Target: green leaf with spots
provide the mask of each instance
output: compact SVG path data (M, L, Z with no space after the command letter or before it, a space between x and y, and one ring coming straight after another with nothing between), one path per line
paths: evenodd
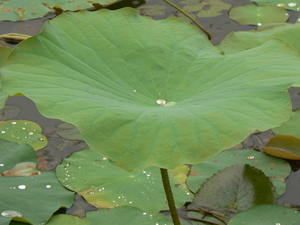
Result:
M0 20L8 20L17 21L33 19L42 17L46 15L47 13L56 11L55 9L66 11L67 10L71 10L75 11L90 8L92 8L94 4L100 4L104 5L112 3L117 0L76 0L72 1L58 0L47 0L46 2L42 0L30 1L9 0L11 1L2 1L0 11Z
M168 209L167 205L159 168L155 167L150 167L142 171L130 173L110 164L107 159L102 157L90 149L86 149L79 152L73 153L71 157L63 160L63 163L56 168L57 176L63 185L69 189L77 192L85 198L89 203L94 205L99 208L112 208L126 205L133 206L150 213L156 213L164 209ZM173 193L177 207L181 207L186 202L192 200L192 194L184 186L186 178L186 169L181 166L176 171L170 171L170 176Z
M202 206L222 212L230 214L235 214L241 212L258 205L269 204L275 204L277 195L276 195L274 186L268 177L260 170L247 164L236 164L218 172L208 179L199 189L196 193L193 201L193 205Z
M297 11L299 11L300 4L300 0L271 0L273 1L265 0L254 0L252 1L260 5L272 5L277 6L283 8L289 9Z
M47 117L60 119L76 126L91 149L101 155L110 159L112 163L128 171L136 171L152 166L172 169L181 164L197 164L215 155L222 150L236 145L256 130L265 130L277 126L289 117L291 105L287 89L299 79L299 53L280 40L271 40L263 45L252 50L226 55L212 45L206 37L196 28L177 18L170 18L158 21L147 17L141 17L134 9L124 8L119 10L101 10L93 12L83 11L75 13L70 12L64 13L52 20L47 21L41 33L20 43L13 51L1 71L3 78L3 87L9 94L22 93L33 100L42 114Z
M253 25L260 25L270 23L283 23L287 21L289 17L289 15L285 9L275 6L265 6L249 5L246 5L242 6L236 7L230 10L229 13L230 18L241 24L246 25L248 24Z
M299 225L300 215L299 211L280 206L274 205L261 205L252 208L244 212L240 213L235 216L229 221L228 225L239 225L243 224L252 225L256 225L260 224L267 225Z
M223 151L214 157L203 162L197 165L193 165L191 169L190 175L187 180L187 184L190 189L195 192L204 182L216 172L225 168L229 166L242 163L251 165L256 167L264 172L271 180L276 188L277 194L280 195L284 193L286 188L285 179L290 173L290 167L288 163L284 160L274 157L268 155L264 153L258 151L247 149L241 150L227 150Z
M10 219L21 221L28 221L34 225L39 225L46 222L51 217L53 213L61 207L69 207L72 205L74 197L74 193L66 190L59 182L56 177L54 172L38 170L38 173L31 174L31 176L24 176L20 174L13 174L13 176L4 176L6 171L8 171L14 168L16 172L16 165L26 162L32 164L36 164L36 154L30 145L21 145L0 139L0 172L3 176L0 176L0 223L4 225L9 224Z
M3 139L20 144L27 144L31 145L35 150L43 149L41 148L45 147L48 143L47 137L42 134L42 128L37 124L31 121L23 120L8 120L4 121L0 121L0 138Z
M122 225L155 225L153 224L160 225L172 225L173 223L168 220L164 215L158 213L152 214L146 213L143 211L134 207L126 206L116 208L112 209L100 209L96 211L85 213L88 215L84 218L80 218L72 215L66 215L62 214L53 216L46 225L64 225L68 224L85 225L91 225L100 224L107 225L105 224Z

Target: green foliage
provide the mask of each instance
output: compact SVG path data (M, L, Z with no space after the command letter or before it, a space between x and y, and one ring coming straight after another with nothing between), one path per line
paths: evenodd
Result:
M128 171L137 171L150 166L154 166L172 169L183 163L197 164L242 141L253 131L266 129L277 126L290 116L289 96L286 90L290 85L298 80L299 62L298 52L279 40L272 40L252 50L239 52L235 54L224 55L216 48L195 28L175 18L158 21L139 16L135 10L128 8L114 11L104 10L92 12L65 13L46 23L43 32L20 43L11 54L2 70L4 90L11 95L20 92L35 101L40 112L46 117L57 118L75 125L80 131L88 145L95 151L108 158L116 165ZM165 100L167 104L156 104L159 99ZM48 93L55 89L55 98ZM75 47L73 42L80 43Z
M285 9L275 6L266 6L248 5L244 5L246 6L242 6L236 7L230 10L229 13L230 18L241 24L246 24L259 25L270 23L283 23L287 21L289 17L289 15Z
M300 2L299 0L271 0L273 1L265 0L254 0L252 1L260 5L272 5L277 6L288 9L295 10L299 10Z
M31 174L24 174L24 167L22 171L23 175L17 173L20 168L16 168L16 165L24 162L29 162L36 163L36 156L34 150L28 145L21 145L0 139L0 173L3 173L0 177L0 212L2 216L0 216L0 224L3 225L9 224L10 220L28 221L34 225L39 225L46 222L51 217L53 213L61 207L70 207L73 201L73 193L64 189L57 179L54 172L36 170L36 172ZM4 173L14 168L16 170Z
M280 126L272 129L275 134L289 134L294 136L300 138L300 128L299 130L300 124L300 110L295 110L297 111L293 111L291 116L289 120L285 122Z

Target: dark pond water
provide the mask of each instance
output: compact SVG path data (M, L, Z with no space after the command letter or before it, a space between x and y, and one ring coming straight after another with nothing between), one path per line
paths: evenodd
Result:
M10 97L5 104L8 106L16 106L20 108L20 114L13 119L24 119L36 122L42 127L45 134L50 142L45 148L37 152L40 169L53 170L60 163L63 158L67 157L74 152L82 149L87 145L82 141L72 141L63 139L54 132L59 128L55 127L63 121L48 119L40 115L33 102L25 97ZM235 22L230 19L227 12L215 17L197 19L213 36L212 43L217 44L229 33L233 31L239 31L255 29L256 26L241 25ZM300 169L300 163L296 161L291 163L293 170L287 180L287 190L285 194L279 198L278 203L284 205L291 207L299 208L300 202ZM47 19L55 17L50 15L44 18L20 22L0 22L0 34L13 33L18 33L30 35L37 34L41 30L44 23ZM165 6L163 13L152 17L155 19L163 19L172 16L180 16L180 13L163 1L152 0L146 1L136 0L132 1L126 0L114 4L108 7L110 9L117 9L126 6L137 8L143 14L147 16L151 16L149 12L140 10L143 6L150 5L158 5ZM251 136L243 142L244 148L256 148L260 149L274 134L270 131ZM84 211L94 210L94 207L82 201L81 196L76 196L76 204L66 212L80 215L84 215ZM300 89L292 88L290 92L293 105L293 110L300 108ZM249 4L254 4L247 0L223 0L235 6ZM300 13L290 12L290 18L288 22L293 23L298 19ZM0 44L5 45L10 47L14 47L16 43L10 42L6 42L2 40ZM179 6L183 6L177 1L172 1Z

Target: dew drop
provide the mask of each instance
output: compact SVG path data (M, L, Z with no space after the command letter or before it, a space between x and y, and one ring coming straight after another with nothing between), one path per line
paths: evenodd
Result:
M281 3L277 4L278 7L285 7L285 4Z
M12 122L10 123L14 125L17 123L14 121Z
M129 204L133 204L132 203L130 200Z
M254 159L256 157L254 156L248 156L247 159L250 160Z
M51 185L46 185L46 188L51 188Z
M107 160L106 156L105 158L104 156L103 160Z
M1 131L1 133L7 133L5 131Z
M27 128L23 127L21 128L24 130Z
M28 132L28 135L33 135L33 132Z
M44 139L43 138L39 138L40 141L44 141Z
M4 217L8 217L10 218L17 217L23 217L23 216L20 212L13 210L7 210L2 212L1 211L1 215Z
M0 166L4 166L4 164L0 164Z
M166 103L166 101L162 99L158 99L157 101L156 99L156 103L160 105L165 105Z
M137 90L133 90L133 92L137 92Z
M275 225L282 225L280 223L276 223Z
M292 7L294 7L298 4L296 2L292 2L287 4L289 5L287 6Z
M262 24L261 23L257 23L257 26L261 26Z
M145 212L143 212L143 215L147 215L147 213Z
M26 189L26 185L20 185L19 184L18 189L22 190Z

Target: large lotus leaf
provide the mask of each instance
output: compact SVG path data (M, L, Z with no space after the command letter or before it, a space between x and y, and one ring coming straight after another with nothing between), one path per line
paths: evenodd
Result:
M300 78L298 72L300 66L298 52L279 40L273 40L253 50L228 55L224 55L208 41L199 30L177 18L171 18L159 21L139 16L136 11L130 8L124 8L116 11L102 10L94 12L83 11L75 13L65 13L46 23L43 31L38 35L22 42L14 49L2 70L4 89L11 95L20 92L35 101L40 112L47 117L60 119L73 124L78 128L91 149L108 158L115 164L129 171L140 170L149 166L155 166L172 169L181 164L197 164L217 154L220 150L234 146L246 138L248 134L256 130L264 130L277 126L289 117L291 105L287 89Z
M243 224L250 225L256 225L260 224L267 225L298 225L299 223L300 215L299 211L280 206L274 205L261 205L252 208L244 212L238 214L231 218L231 219L228 224L229 225L239 225Z
M147 212L154 213L158 212L163 209L168 209L167 205L159 168L155 167L150 167L142 171L130 173L119 168L111 164L103 157L91 150L84 150L79 152L73 153L71 157L64 159L63 163L56 168L57 176L64 186L72 190L77 192L85 198L89 203L94 205L99 208L111 208L126 205L137 207ZM172 176L170 176L173 192L177 207L181 207L186 202L192 200L192 195L187 189L181 188L185 182L185 179L180 182L176 181ZM186 177L185 171L175 170L176 177L181 174ZM175 172L170 171L171 175Z
M27 144L31 145L35 150L43 149L41 148L45 147L48 143L47 137L42 134L42 128L37 124L31 121L23 120L8 120L4 121L0 121L0 138L3 139L20 144Z
M283 194L286 188L285 179L290 173L290 165L284 160L264 154L264 153L248 149L244 149L242 150L227 150L223 151L214 157L210 159L197 165L193 165L191 169L190 175L187 180L188 187L194 192L211 176L218 171L235 164L245 163L256 167L264 172L271 180L276 188L277 194L279 195Z
M260 5L273 5L288 9L295 10L295 11L299 11L300 1L298 0L271 0L273 1L267 0L251 0L254 2Z
M66 215L62 214L53 216L46 225L91 225L100 224L107 225L111 224L116 225L159 225L172 225L173 223L168 220L164 215L158 213L154 214L150 214L136 208L128 206L117 207L119 208L109 209L100 209L96 211L85 213L88 215L84 218L81 218L70 215Z
M115 2L117 0L75 0L71 1L59 0L47 0L46 2L42 0L30 1L9 0L11 1L2 1L0 11L0 20L9 20L16 21L32 19L39 18L44 16L48 13L54 10L55 7L61 10L75 10L73 11L85 9L93 7L93 4L107 4Z
M193 202L196 205L203 206L223 212L231 214L235 214L241 212L258 205L269 204L275 204L276 200L276 196L275 189L269 178L260 170L247 164L238 164L226 168L213 175L199 189L195 195Z
M67 191L59 182L56 177L54 172L46 171L41 171L31 174L31 176L19 174L15 172L27 172L15 166L26 162L28 164L32 164L36 163L36 156L34 151L30 145L20 145L0 139L0 172L3 176L0 176L0 210L1 214L0 219L1 225L8 224L11 219L16 220L22 220L29 221L34 225L39 225L46 222L51 217L53 213L61 207L70 207L74 198L73 192ZM8 174L4 171L11 171L10 176L5 176Z
M285 122L280 126L272 129L275 134L289 134L294 136L300 138L300 111L299 109L297 110L292 112L292 115L289 120Z
M291 47L300 51L300 41L299 43L300 35L299 31L300 27L300 22L295 24L281 24L265 30L261 31L233 32L226 36L226 38L222 41L220 45L223 51L227 54L235 53L241 51L247 50L261 45L265 43L269 40L274 38L279 39L291 46Z
M2 67L2 66L10 53L11 53L12 49L7 47L0 46L0 67ZM3 108L5 105L5 100L6 100L8 96L7 93L5 93L2 89L2 81L0 84L0 108Z
M265 6L249 5L246 5L242 6L236 7L230 10L229 13L230 18L241 24L246 25L246 24L259 25L270 23L283 23L287 21L289 17L289 15L286 10L280 7L267 5Z

